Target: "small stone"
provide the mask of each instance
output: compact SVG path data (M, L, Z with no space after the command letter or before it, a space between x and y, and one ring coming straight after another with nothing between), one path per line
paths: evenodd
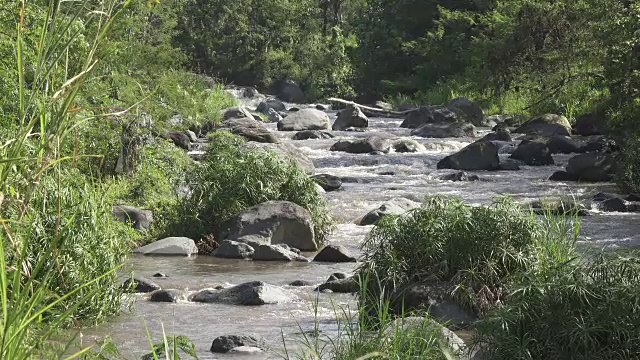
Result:
M311 282L303 280L296 280L290 283L289 282L289 286L298 287L309 286L313 285Z
M153 277L158 278L167 278L170 277L166 274L160 272L153 274Z
M264 349L265 345L265 340L256 336L238 335L226 335L215 338L213 342L210 351L216 353L226 353L230 351L235 348L242 347L253 347L261 349Z
M166 302L173 303L177 302L181 295L181 293L177 290L156 290L150 294L149 301L154 302Z

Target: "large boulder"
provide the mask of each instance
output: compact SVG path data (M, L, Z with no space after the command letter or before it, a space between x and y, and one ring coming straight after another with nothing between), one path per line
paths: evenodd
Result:
M244 118L234 118L226 120L222 124L222 128L226 129L235 134L243 137L250 141L253 141L265 143L279 143L280 141L278 137L267 129L261 122L246 117Z
M590 113L579 116L576 120L574 128L575 133L583 136L602 135L604 131L608 126L608 120L605 114L601 114L593 113Z
M363 154L375 152L379 152L386 153L390 151L391 143L390 139L375 136L369 138L353 140L341 140L334 144L330 149L330 151L337 151L358 154Z
M251 306L282 303L291 301L296 299L295 296L278 287L259 281L254 281L241 284L228 288L217 290L206 289L198 292L190 297L190 300L194 302L211 303L216 303Z
M303 170L309 175L313 175L315 172L315 166L312 160L302 153L299 149L292 145L287 143L269 143L249 142L240 147L245 150L253 150L260 149L274 153L284 159L287 159L293 161Z
M298 140L319 139L325 139L334 138L334 136L330 132L317 130L305 130L303 131L297 132L292 138L292 140Z
M191 149L191 140L188 134L181 132L173 131L169 131L164 134L164 138L169 140L173 142L177 146L185 150L190 151Z
M297 83L291 80L287 80L283 85L281 90L277 97L283 101L297 103L303 103L305 100L305 94Z
M310 108L306 108L290 114L278 123L277 126L278 130L283 131L292 131L315 130L326 130L330 128L331 124L329 117L325 112Z
M319 174L311 177L315 182L321 186L324 190L328 192L333 191L340 189L342 185L342 181L339 177L327 174Z
M514 152L509 156L513 159L519 160L523 162L527 165L534 166L550 165L554 164L554 160L551 154L551 152L546 142L540 141L523 141Z
M282 244L274 245L260 244L255 247L255 251L253 255L253 260L262 261L299 261L308 262L308 259L293 251L287 246Z
M437 164L437 169L450 169L471 171L484 170L496 170L499 168L500 162L498 154L498 149L496 145L490 142L484 141L478 141L467 146L456 153L446 157Z
M433 123L437 124L459 122L459 118L455 112L448 108L443 106L424 106L426 107L421 107L408 113L400 127L413 129L418 128L424 125Z
M587 153L578 155L570 159L566 168L566 172L575 178L579 181L594 182L598 182L611 181L618 170L616 159L611 154L597 153Z
M577 143L570 137L566 136L561 136L557 135L552 137L548 140L547 145L551 154L564 154L577 153L581 152L581 146Z
M519 133L544 136L548 137L556 135L567 136L571 135L571 126L566 117L554 114L546 114L541 116L533 118L517 128L514 132Z
M155 255L178 256L190 256L198 253L198 250L194 240L184 237L169 237L152 243L139 248L133 252L144 255Z
M410 132L412 136L418 136L428 138L448 138L471 137L475 137L476 135L475 126L469 123L457 122L459 123L441 124L426 124Z
M350 255L344 246L338 245L327 245L314 257L313 261L318 262L338 263L351 262L356 262L356 258Z
M229 240L225 240L221 242L219 247L215 251L213 255L220 258L245 259L249 259L254 255L255 249L248 244L241 242Z
M268 201L245 210L229 221L230 226L225 238L236 241L242 241L248 239L262 242L266 244L285 244L303 251L314 251L318 249L314 236L314 230L312 218L308 210L294 203L285 201Z
M129 223L132 225L133 229L143 232L149 230L153 221L153 212L149 210L145 210L136 208L131 206L123 205L117 205L113 207L112 213L115 219L122 222Z
M249 110L243 107L230 107L232 108L228 108L221 111L222 112L223 120L226 120L234 118L248 118L252 120L255 120L253 116L249 111Z
M242 347L247 347L256 348L264 350L266 347L266 343L265 339L256 336L240 335L223 335L225 336L220 336L213 340L210 351L214 353L226 353L230 352L234 349Z
M398 197L400 198L394 198L382 204L378 207L370 211L360 219L356 223L362 226L375 224L383 217L389 215L401 215L412 209L419 207L421 205L414 201L404 198Z
M277 112L283 111L287 111L285 104L281 101L274 99L269 99L259 103L256 109L256 111L260 112L266 115L268 115L268 109L272 109L276 111Z
M462 97L451 100L446 106L454 111L458 114L458 117L461 121L470 123L476 126L485 126L484 111L475 103L464 97Z
M343 110L341 110L337 117L337 118L332 127L332 130L345 130L351 127L360 128L364 128L368 127L369 120L362 112L359 107L349 105Z

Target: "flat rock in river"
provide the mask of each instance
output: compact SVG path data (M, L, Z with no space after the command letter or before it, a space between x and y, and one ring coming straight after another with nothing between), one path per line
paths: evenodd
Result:
M366 154L376 152L386 153L390 151L391 145L391 139L375 136L363 139L351 140L341 140L334 144L330 149L330 151L337 151L358 154Z
M294 296L283 289L260 281L254 281L237 285L229 288L218 290L212 290L208 289L200 291L189 298L192 302L212 303L219 303L250 306L282 303L292 301L298 299Z
M198 250L194 240L184 237L169 237L152 243L137 249L133 252L145 255L190 256L198 253Z

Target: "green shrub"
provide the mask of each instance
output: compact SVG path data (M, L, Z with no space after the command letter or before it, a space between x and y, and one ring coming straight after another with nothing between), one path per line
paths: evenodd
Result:
M227 132L216 132L210 136L210 147L206 158L191 178L192 196L186 202L186 211L190 211L194 217L188 225L193 230L197 231L197 238L210 234L218 235L226 221L249 207L271 200L291 201L309 210L313 218L316 241L319 245L325 244L332 227L330 213L324 196L318 193L316 185L294 162L263 150L244 150L239 147L244 140ZM194 223L200 224L199 228L195 229Z
M640 258L636 252L627 256L610 255L600 255L593 259L582 259L558 265L543 277L524 276L515 283L503 306L493 310L478 324L475 340L483 349L488 359L635 359L640 351Z
M372 231L363 244L364 256L358 272L382 283L387 292L401 293L403 289L413 284L423 282L445 282L450 284L452 295L458 303L481 314L503 299L506 285L512 276L534 269L545 262L552 262L572 254L574 240L573 225L566 221L539 221L531 213L522 211L520 206L506 199L496 201L493 205L474 207L456 199L428 198L422 206L403 216L385 217Z

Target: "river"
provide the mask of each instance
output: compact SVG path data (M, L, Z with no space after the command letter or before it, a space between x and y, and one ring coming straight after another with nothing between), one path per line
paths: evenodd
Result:
M168 335L186 335L194 342L200 359L254 359L277 358L282 351L282 337L289 339L287 346L293 346L301 331L311 330L317 320L321 330L328 333L335 332L334 310L356 303L353 296L341 294L317 294L312 287L293 288L286 285L294 280L306 280L318 284L335 272L352 272L355 264L279 263L227 260L204 256L189 258L131 256L127 265L139 276L151 277L156 272L166 273L170 277L156 280L164 289L180 289L187 293L219 285L228 285L257 280L284 287L298 296L300 301L285 304L254 307L190 303L185 300L177 303L152 303L137 295L133 307L100 328L83 330L84 343L109 335L124 354L139 356L148 352L149 344L144 326L146 322L156 342L161 339L163 326ZM267 124L268 128L297 147L314 161L318 174L325 173L348 179L341 190L325 194L338 224L329 242L346 246L353 254L360 254L359 245L372 227L355 225L354 220L393 197L405 197L418 201L429 195L457 196L472 204L487 204L499 195L509 195L519 200L536 200L549 197L571 196L579 198L588 197L600 191L616 192L612 184L559 183L546 180L554 171L563 169L571 155L553 155L557 165L533 167L524 166L521 171L475 172L482 180L474 182L454 182L437 180L437 176L451 171L435 169L439 160L469 144L474 139L416 139L428 150L417 153L392 153L384 155L359 155L328 151L337 140L367 137L380 133L410 138L410 130L400 128L400 119L371 118L366 132L333 132L335 139L291 141L292 132L277 132L275 123ZM580 243L593 246L640 247L640 213L596 213L583 219ZM238 355L212 354L209 350L213 338L228 334L255 334L265 337L272 348L272 352L256 355ZM328 113L335 120L335 112Z

